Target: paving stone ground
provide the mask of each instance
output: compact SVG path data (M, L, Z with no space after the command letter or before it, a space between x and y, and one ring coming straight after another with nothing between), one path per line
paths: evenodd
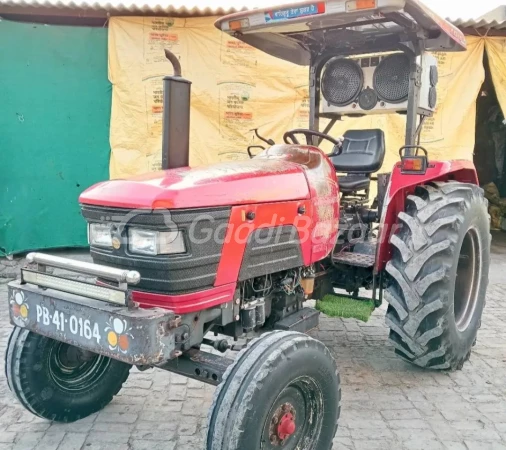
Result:
M506 450L506 240L502 234L494 239L491 279L482 329L470 361L461 372L449 373L428 372L417 369L396 358L387 343L388 331L384 324L384 310L376 311L371 321L365 324L352 320L322 319L319 329L311 334L326 343L333 352L340 367L343 393L342 416L333 449L438 450ZM2 369L0 373L0 450L131 450L156 449L171 450L202 449L208 408L215 388L182 377L156 370L141 372L133 370L123 390L104 411L73 424L62 425L39 419L24 410L11 395ZM3 312L0 316L0 354L2 360L11 327L7 319L5 278L0 280L0 302ZM16 265L11 264L8 269L15 273Z

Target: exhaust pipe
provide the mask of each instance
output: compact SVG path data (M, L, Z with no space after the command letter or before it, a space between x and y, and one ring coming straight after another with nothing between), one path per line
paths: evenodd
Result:
M190 166L189 165L190 112L191 84L189 80L182 78L181 65L176 55L165 48L165 56L172 64L174 71L174 76L167 76L163 78L163 120L162 143L162 169L164 170Z

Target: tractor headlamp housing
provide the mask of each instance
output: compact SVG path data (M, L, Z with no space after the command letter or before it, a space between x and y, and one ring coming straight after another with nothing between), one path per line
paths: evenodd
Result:
M104 247L108 248L112 248L112 241L111 224L90 223L88 227L88 243L92 246Z
M131 253L154 256L159 255L176 254L185 253L186 251L183 235L180 231L159 231L136 228L130 228L128 231L128 248Z

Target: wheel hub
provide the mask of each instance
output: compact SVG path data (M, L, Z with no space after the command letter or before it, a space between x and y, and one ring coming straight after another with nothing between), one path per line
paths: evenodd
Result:
M286 413L282 418L280 423L278 427L277 433L280 439L283 440L289 437L295 432L296 428L293 415L290 413Z
M270 433L270 441L273 446L283 446L291 436L295 433L297 429L295 421L296 413L295 408L289 403L285 403L278 408L274 413L271 420Z
M65 364L65 366L73 368L77 367L83 363L88 362L93 360L96 355L91 352L70 345L60 347L59 356L60 361Z
M103 373L107 370L110 364L110 359L90 352L81 350L65 343L59 342L51 346L49 352L48 371L51 378L62 390L75 392L86 389L101 378Z

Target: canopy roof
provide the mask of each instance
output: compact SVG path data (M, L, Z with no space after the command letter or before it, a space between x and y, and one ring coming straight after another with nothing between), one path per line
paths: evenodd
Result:
M216 27L257 48L276 57L301 65L308 65L312 54L319 54L326 51L338 54L355 54L398 49L401 43L410 41L415 35L422 39L426 50L435 51L462 51L466 49L466 41L463 33L451 23L440 17L418 0L305 0L293 4L236 13L221 18L215 23Z

